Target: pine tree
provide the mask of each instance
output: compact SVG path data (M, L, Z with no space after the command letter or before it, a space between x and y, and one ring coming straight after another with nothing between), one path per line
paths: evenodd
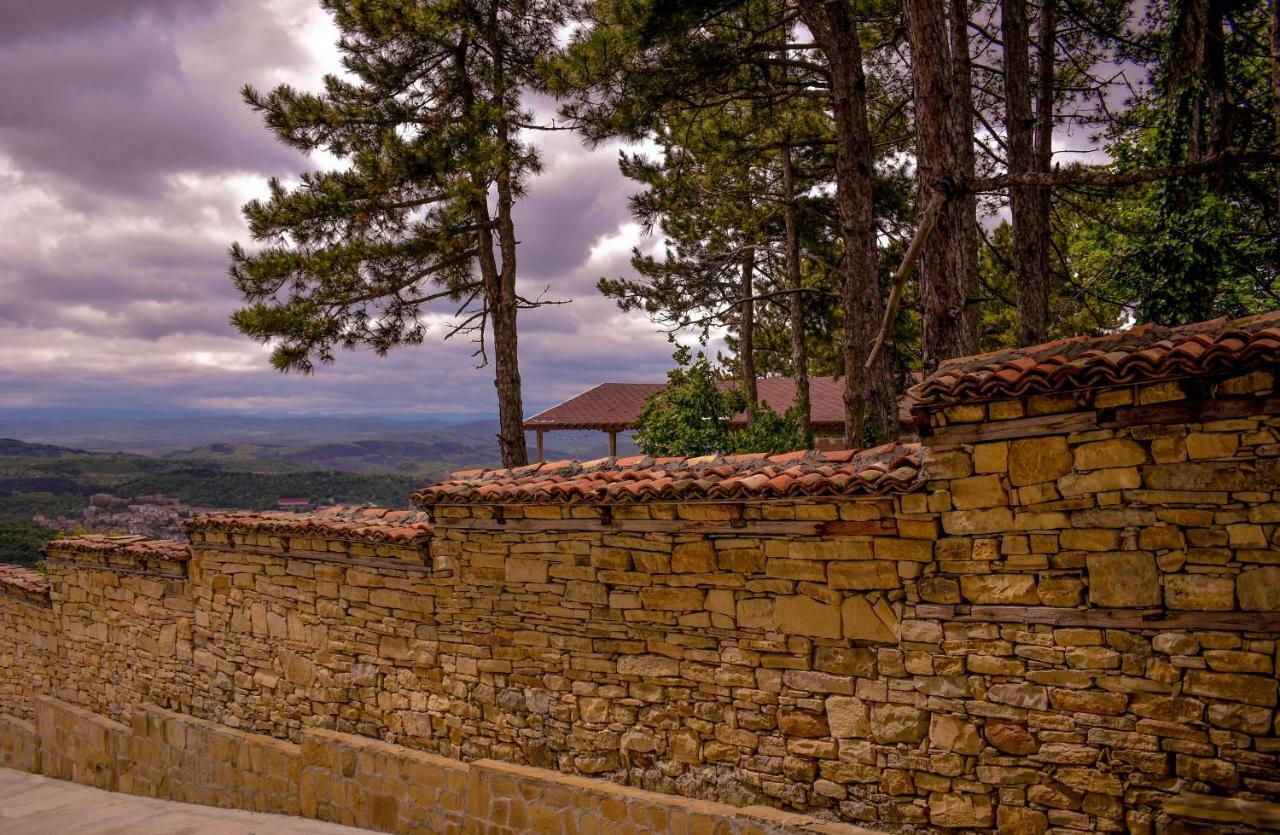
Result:
M369 347L382 356L395 347L423 342L422 309L433 302L453 304L459 319L445 338L464 333L477 341L480 362L487 365L491 349L498 397L502 459L507 466L527 464L517 352L517 310L538 305L516 291L516 239L512 210L538 166L537 152L519 137L531 117L521 104L521 94L535 84L536 65L554 50L557 29L564 24L571 0L481 0L474 2L379 0L321 0L342 31L339 47L347 77L326 76L322 94L304 93L285 85L265 94L246 86L242 95L280 140L307 153L324 149L346 163L341 169L306 173L295 188L272 179L269 199L244 206L256 250L232 246L230 275L247 304L232 317L241 332L273 345L272 362L279 370L313 371L315 362L333 363L336 348Z
M833 223L840 244L836 267L840 276L846 443L891 437L896 430L895 384L883 356L866 361L883 310L876 207L872 197L878 178L867 74L860 40L872 30L864 15L888 16L847 2L823 3L798 0L598 0L590 6L590 16L561 61L553 91L564 98L562 112L592 140L618 136L646 140L671 110L683 111L691 121L718 116L735 103L750 102L757 109L793 99L822 111L830 140L824 143L831 164L826 184L832 187ZM753 154L776 153L786 140L769 148L757 146ZM811 41L791 36L802 27L813 37Z

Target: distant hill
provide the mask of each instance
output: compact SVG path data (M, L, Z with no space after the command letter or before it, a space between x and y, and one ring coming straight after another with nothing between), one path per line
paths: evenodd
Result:
M425 482L421 475L409 473L362 473L304 466L283 461L231 458L225 461L178 457L163 458L126 453L105 453L4 439L0 441L0 517L28 519L37 514L53 517L77 517L94 493L108 492L128 500L160 494L195 506L258 509L274 508L281 497L307 497L316 502L369 503L392 507L407 507L410 493Z
M90 495L105 491L127 499L160 493L191 505L255 509L273 508L281 496L306 496L314 500L406 506L411 491L456 469L500 466L494 419L449 423L437 419L399 420L375 418L268 418L218 417L119 419L0 419L0 445L0 517L28 519L37 514L58 518L79 517ZM596 432L556 432L545 435L547 459L592 459L607 455L607 437ZM619 454L631 454L636 449L627 437L619 438Z
M359 473L394 472L434 478L455 469L500 466L496 420L471 420L451 423L438 419L405 420L359 417L224 417L79 420L71 419L0 419L0 434L32 443L100 452L121 452L192 461L216 462L239 468L269 464L277 468L332 469ZM596 458L608 454L607 439L601 432L549 432L545 437L547 460ZM619 438L619 454L632 454L634 446L626 436ZM531 436L528 443L532 455L534 444Z

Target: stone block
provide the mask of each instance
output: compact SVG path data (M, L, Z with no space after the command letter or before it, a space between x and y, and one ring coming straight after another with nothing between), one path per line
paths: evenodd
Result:
M828 581L831 588L840 589L869 590L898 588L901 583L898 573L896 563L884 560L830 562L827 573Z
M1238 576L1236 585L1240 608L1246 611L1266 611L1271 612L1280 611L1280 567L1269 566L1244 571Z
M1105 607L1138 607L1159 605L1161 601L1161 591L1157 569L1152 555L1144 552L1112 552L1108 553L1090 553L1086 559L1090 601L1093 605Z
M987 691L987 698L993 702L1024 708L1038 710L1047 710L1050 705L1046 688L1030 684L1008 683L991 685Z
M984 745L975 724L961 717L935 713L931 718L929 736L931 747L943 751L972 755L980 753Z
M1094 470L1084 473L1073 473L1062 477L1057 481L1058 487L1063 496L1067 498L1111 491L1134 489L1141 486L1141 477L1136 467Z
M1120 532L1112 529L1094 528L1077 528L1062 531L1060 535L1060 545L1063 550L1112 551L1119 549L1121 542Z
M996 442L975 445L973 449L973 459L974 471L980 474L993 473L1006 473L1008 466L1008 458L1009 446L1008 442Z
M874 544L874 556L879 559L922 562L927 562L933 559L933 541L925 540L908 540L889 537L878 537Z
M1019 725L1001 722L991 722L986 726L985 733L987 741L1003 753L1019 756L1034 754L1040 747L1038 740L1027 730Z
M740 628L769 629L775 626L774 612L775 604L773 598L758 597L754 598L741 599L737 601L737 621Z
M1216 432L1202 433L1194 432L1187 435L1186 440L1186 448L1188 456L1193 460L1200 459L1230 458L1235 455L1239 445L1239 436L1233 432Z
M704 609L706 593L700 589L661 587L654 587L641 589L640 594L642 603L645 608L657 611L699 611Z
M812 738L819 738L831 735L826 715L822 713L814 713L809 711L781 709L778 713L777 718L779 731L789 737Z
M997 831L1004 835L1042 835L1048 830L1048 819L1044 812L1021 806L1014 806L1002 804L997 808L996 821Z
M923 740L929 729L929 713L909 705L877 704L871 708L870 727L872 738L878 743L916 743Z
M900 632L899 619L892 607L882 599L873 604L866 597L860 596L847 597L841 608L843 619L843 637L855 640L879 643L898 643Z
M1050 437L1016 440L1011 443L1009 454L1009 480L1014 486L1019 487L1056 480L1072 471L1073 458L1064 437Z
M1253 705L1272 707L1277 704L1277 680L1273 677L1234 673L1218 673L1195 669L1186 671L1184 682L1184 692L1191 694Z
M1118 467L1129 467L1145 463L1147 459L1146 452L1141 445L1131 440L1118 438L1081 444L1074 449L1074 468L1079 471L1086 471Z
M1041 603L1036 588L1036 579L1034 575L1026 574L990 574L988 575L965 575L960 578L961 595L970 603L983 604L1024 604L1035 605Z
M618 674L646 677L673 677L679 675L679 662L675 659L657 655L625 655L618 660L617 667Z
M972 459L967 453L957 450L936 451L927 448L926 467L931 478L942 480L962 478L969 476L973 472Z
M822 603L805 595L791 595L777 598L772 615L773 624L778 630L787 634L831 638L841 637L841 608L836 605Z
M929 813L929 821L934 827L971 829L990 829L994 818L993 810L990 798L983 794L935 793L930 794L928 803Z
M1165 579L1165 602L1169 609L1207 611L1232 611L1235 607L1235 583L1232 578L1201 574L1169 574Z
M507 560L505 568L507 582L514 583L546 583L548 574L548 562L540 559L526 559L512 558Z
M831 735L838 739L846 738L865 739L870 733L868 711L865 703L860 699L850 696L833 695L826 698L825 705L827 720Z
M1003 506L1008 505L1008 494L1003 485L999 475L980 475L956 480L950 483L953 506L959 510Z

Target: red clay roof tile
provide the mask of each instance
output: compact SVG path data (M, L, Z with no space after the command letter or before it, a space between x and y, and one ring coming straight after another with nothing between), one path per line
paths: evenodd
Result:
M44 575L24 567L0 562L0 587L21 595L47 602L50 596L50 585L48 580Z
M477 476L471 471L455 473L448 479L417 491L412 498L420 505L567 501L575 503L610 503L649 499L684 501L785 497L808 495L875 495L912 490L921 483L921 450L918 444L894 443L868 450L825 453L814 451L770 457L757 455L743 456L656 459L637 456L582 465L575 463L530 475L526 468L487 471Z
M139 535L112 535L91 534L60 539L47 543L44 549L46 553L53 551L102 556L126 556L141 559L159 559L174 562L185 562L191 559L190 545L185 541L166 539L154 539Z
M431 537L431 526L427 514L417 510L392 510L384 508L351 506L334 506L308 513L235 511L198 515L183 524L185 532L212 530L295 536L313 536L340 538L358 538L379 542L412 544ZM477 474L484 470L473 470L466 473Z
M587 429L605 431L625 431L633 426L649 396L665 388L665 383L603 383L558 405L532 416L524 421L525 430L550 430ZM843 397L843 380L832 377L810 377L811 424L816 428L827 431L842 431L844 422ZM772 377L757 379L758 399L780 413L793 405L795 398L795 381L788 377ZM723 381L719 384L725 388L735 386L735 381ZM745 415L735 416L734 424L745 423Z
M1280 311L1229 321L1224 318L1175 327L1147 324L1119 333L1096 337L1075 337L1024 348L999 351L945 361L936 372L907 392L906 399L915 413L958 402L976 402L1140 382L1178 379L1203 375L1240 374L1255 370L1280 367Z

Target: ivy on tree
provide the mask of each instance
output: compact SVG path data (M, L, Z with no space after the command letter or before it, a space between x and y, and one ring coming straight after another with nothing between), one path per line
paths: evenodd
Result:
M344 162L341 169L306 173L295 188L271 179L269 198L243 207L257 249L232 246L230 275L246 303L232 318L241 332L273 346L272 362L279 370L311 372L316 362L333 363L336 348L367 346L381 356L396 347L424 341L423 310L433 303L450 305L458 318L446 337L464 333L475 340L481 365L493 361L498 399L502 461L509 467L527 463L517 348L517 310L539 305L516 291L516 233L511 211L539 164L535 149L519 138L532 119L520 97L536 83L534 67L555 49L555 34L566 21L571 0L484 0L468 3L389 0L321 0L343 33L338 45L348 77L326 76L322 94L304 93L285 85L265 94L246 86L242 95L280 140L307 153L323 149Z

